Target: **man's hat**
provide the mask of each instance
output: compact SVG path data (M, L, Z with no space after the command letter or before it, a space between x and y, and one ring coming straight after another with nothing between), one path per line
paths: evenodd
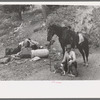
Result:
M71 44L67 44L69 45L66 45L66 49L71 49Z

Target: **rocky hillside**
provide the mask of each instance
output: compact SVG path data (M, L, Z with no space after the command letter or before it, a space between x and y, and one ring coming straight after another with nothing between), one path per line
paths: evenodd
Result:
M100 32L99 34L100 27L99 29L100 25L100 7L94 6L63 6L61 7L55 11L50 15L48 17L47 23L50 24L54 23L59 24L62 26L66 25L65 26L71 25L71 27L72 27L74 31L79 32L77 31L81 32L88 37L89 41L89 43L97 47L100 46Z
M96 6L71 6L65 5L67 6L59 6L59 8L53 11L52 12L52 13L48 15L47 20L47 25L52 23L59 24L62 26L64 26L71 25L72 29L77 32L77 31L81 32L85 35L86 35L89 40L89 43L94 46L96 47L100 46L100 13L100 7ZM43 22L43 18L41 8L40 6L35 7L35 9L34 10L34 6L32 6L29 11L23 13L23 21L19 21L17 18L17 15L14 13L10 14L2 13L4 12L0 11L0 41L6 46L17 43L23 39L23 38L27 37L28 34L22 34L24 30L23 31L23 27L26 27L28 24L35 25L35 24Z

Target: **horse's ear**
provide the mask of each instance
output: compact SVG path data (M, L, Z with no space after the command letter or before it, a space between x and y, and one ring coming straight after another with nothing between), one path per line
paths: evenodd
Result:
M48 27L47 28L49 29L52 25L50 24L46 26Z
M47 28L47 31L50 30L50 24Z
M48 28L49 30L55 27L55 25L54 24L50 24Z

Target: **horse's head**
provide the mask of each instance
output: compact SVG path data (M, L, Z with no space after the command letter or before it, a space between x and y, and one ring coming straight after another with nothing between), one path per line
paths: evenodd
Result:
M53 24L51 27L50 25L47 29L47 41L51 41L53 36L54 36L55 32L54 34L54 29Z

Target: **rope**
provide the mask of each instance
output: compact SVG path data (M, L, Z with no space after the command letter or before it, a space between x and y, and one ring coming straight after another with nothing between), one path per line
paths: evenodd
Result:
M51 54L51 46L53 42L51 40L48 46L49 51ZM51 64L52 66L50 54L49 56L50 66L50 71L53 72L52 68Z
M49 54L50 66L50 70L52 73L51 62L51 58ZM49 49L50 53L51 51L51 46Z
M49 49L49 52L51 52L51 40L47 48ZM51 60L50 53L49 54L50 66L50 71L52 72L51 64ZM47 20L45 20L45 27L47 31Z

